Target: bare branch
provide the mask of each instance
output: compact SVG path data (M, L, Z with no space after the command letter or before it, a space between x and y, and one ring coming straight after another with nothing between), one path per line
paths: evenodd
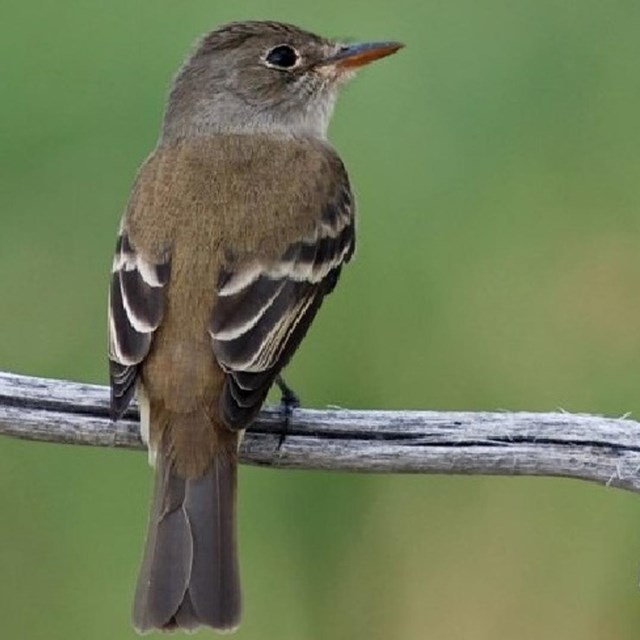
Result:
M396 411L355 411L339 409L315 410L298 409L294 411L286 439L281 449L277 449L282 417L277 408L265 408L246 436L241 453L243 462L272 467L380 472L554 476L563 476L593 481L640 492L640 424L627 418L611 418L563 413ZM137 409L131 410L115 425L109 418L108 389L100 386L0 373L0 434L36 441L142 449L137 422Z

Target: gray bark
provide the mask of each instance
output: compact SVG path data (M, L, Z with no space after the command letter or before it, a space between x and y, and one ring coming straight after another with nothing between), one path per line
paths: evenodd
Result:
M272 467L373 472L561 476L593 481L640 492L640 424L630 419L566 413L421 411L357 411L333 408L321 410L294 409L283 446L277 449L283 419L279 408L264 408L245 438L241 451L242 462ZM109 418L109 393L107 387L0 373L0 434L36 441L141 449L143 445L139 437L137 408L132 407L117 424Z

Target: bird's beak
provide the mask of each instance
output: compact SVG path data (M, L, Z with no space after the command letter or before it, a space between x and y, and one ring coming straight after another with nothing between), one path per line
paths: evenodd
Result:
M406 45L402 43L398 42L374 42L370 43L364 43L347 45L342 48L336 53L326 58L320 62L319 66L332 66L337 69L346 71L355 69L368 64L374 61L395 53Z

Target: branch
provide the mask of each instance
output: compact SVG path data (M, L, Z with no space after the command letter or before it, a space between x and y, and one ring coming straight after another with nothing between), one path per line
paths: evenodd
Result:
M283 417L277 408L265 408L246 436L241 451L242 462L271 467L381 472L555 476L583 479L640 492L640 423L627 419L563 413L395 411L355 411L339 409L316 410L298 409L293 413L286 439L281 449L277 449ZM0 434L28 440L137 449L144 449L139 436L137 408L131 408L117 424L109 419L109 389L100 386L0 373Z

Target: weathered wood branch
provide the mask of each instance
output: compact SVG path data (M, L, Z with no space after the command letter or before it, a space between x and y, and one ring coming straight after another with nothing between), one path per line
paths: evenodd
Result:
M243 462L276 467L379 472L559 476L588 480L640 492L640 423L626 418L612 418L564 413L411 411L356 411L340 409L313 410L299 409L294 411L283 446L278 451L278 442L282 426L282 416L278 408L265 408L245 438L241 453ZM139 436L137 408L133 408L116 424L109 419L108 388L94 385L0 373L0 434L28 440L137 449L144 448Z

